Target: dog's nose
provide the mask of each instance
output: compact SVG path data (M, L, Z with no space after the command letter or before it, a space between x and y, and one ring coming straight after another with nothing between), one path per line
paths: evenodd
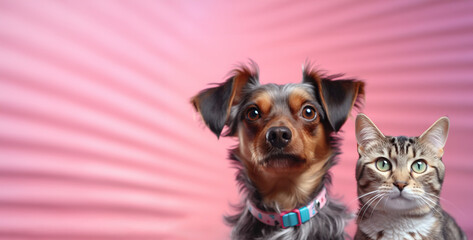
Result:
M285 127L273 127L269 128L266 134L266 138L269 143L274 147L279 148L283 148L287 146L291 140L292 136L292 133L289 128Z

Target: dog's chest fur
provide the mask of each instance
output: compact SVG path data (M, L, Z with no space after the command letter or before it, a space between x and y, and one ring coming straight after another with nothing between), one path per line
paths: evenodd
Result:
M282 85L272 84L260 85L257 65L251 69L244 67L235 70L230 78L213 88L204 89L192 99L192 103L208 127L219 137L226 125L225 136L239 137L239 145L230 152L235 165L238 170L237 178L243 198L236 215L226 217L227 222L234 227L232 233L232 239L344 239L344 228L350 215L346 207L327 196L327 203L315 216L301 225L284 229L279 226L272 226L263 224L249 212L246 206L247 200L265 212L280 212L305 206L320 193L323 188L329 188L330 182L329 170L336 162L336 157L339 153L339 140L336 134L347 119L352 108L358 106L364 94L363 82L352 79L338 79L342 75L326 76L310 68L304 68L302 82Z
M225 217L227 223L233 227L231 235L231 239L283 239L287 240L294 239L345 239L346 235L344 229L347 223L353 216L348 210L345 205L327 195L327 204L313 217L307 222L297 227L291 227L284 229L279 226L272 226L262 223L253 216L248 209L246 203L246 198L257 205L262 205L262 199L260 194L255 187L251 180L246 173L246 170L236 156L231 153L230 158L238 171L236 179L242 192L246 196L240 205L236 207L238 213L234 215ZM323 185L330 185L330 174L326 173L323 177ZM335 155L328 161L333 163ZM276 211L273 209L265 209L268 211ZM319 193L317 190L312 197Z

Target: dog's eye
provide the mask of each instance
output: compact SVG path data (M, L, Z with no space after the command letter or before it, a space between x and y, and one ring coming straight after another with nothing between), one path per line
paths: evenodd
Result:
M315 119L317 114L315 110L312 106L305 106L302 110L302 117L307 120L311 121Z
M246 119L250 121L254 121L260 118L261 116L259 111L258 108L254 107L252 107L248 109L246 113Z

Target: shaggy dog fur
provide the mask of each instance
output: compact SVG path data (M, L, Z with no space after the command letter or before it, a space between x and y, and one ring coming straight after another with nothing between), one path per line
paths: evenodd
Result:
M230 151L230 158L237 169L237 180L244 199L237 207L238 214L226 217L227 222L233 226L232 239L344 239L345 235L344 228L351 215L344 205L327 195L327 204L311 219L299 226L285 228L267 225L261 222L250 213L246 204L248 200L263 211L280 213L307 205L324 187L328 188L330 184L330 175L329 170L336 162L336 158L339 153L339 140L335 134L345 122L352 108L359 105L364 93L364 83L351 79L339 79L342 75L328 76L319 73L307 66L303 72L303 82L298 84L293 83L282 85L270 84L260 85L257 65L252 63L250 67L243 66L233 71L231 77L215 87L203 90L192 99L192 103L208 127L219 137L225 126L227 126L226 136L234 136L239 138L239 145Z

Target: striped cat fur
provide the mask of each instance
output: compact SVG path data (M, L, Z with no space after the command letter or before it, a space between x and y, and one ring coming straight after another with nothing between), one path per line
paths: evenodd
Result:
M465 235L451 216L443 210L440 204L440 194L445 174L445 167L442 161L443 149L447 139L449 124L449 120L446 116L439 119L419 137L397 137L385 136L365 114L358 114L356 121L356 135L358 146L359 157L356 168L357 190L359 198L360 207L357 220L358 228L354 240L394 239L428 239L432 240L449 239L466 239Z

